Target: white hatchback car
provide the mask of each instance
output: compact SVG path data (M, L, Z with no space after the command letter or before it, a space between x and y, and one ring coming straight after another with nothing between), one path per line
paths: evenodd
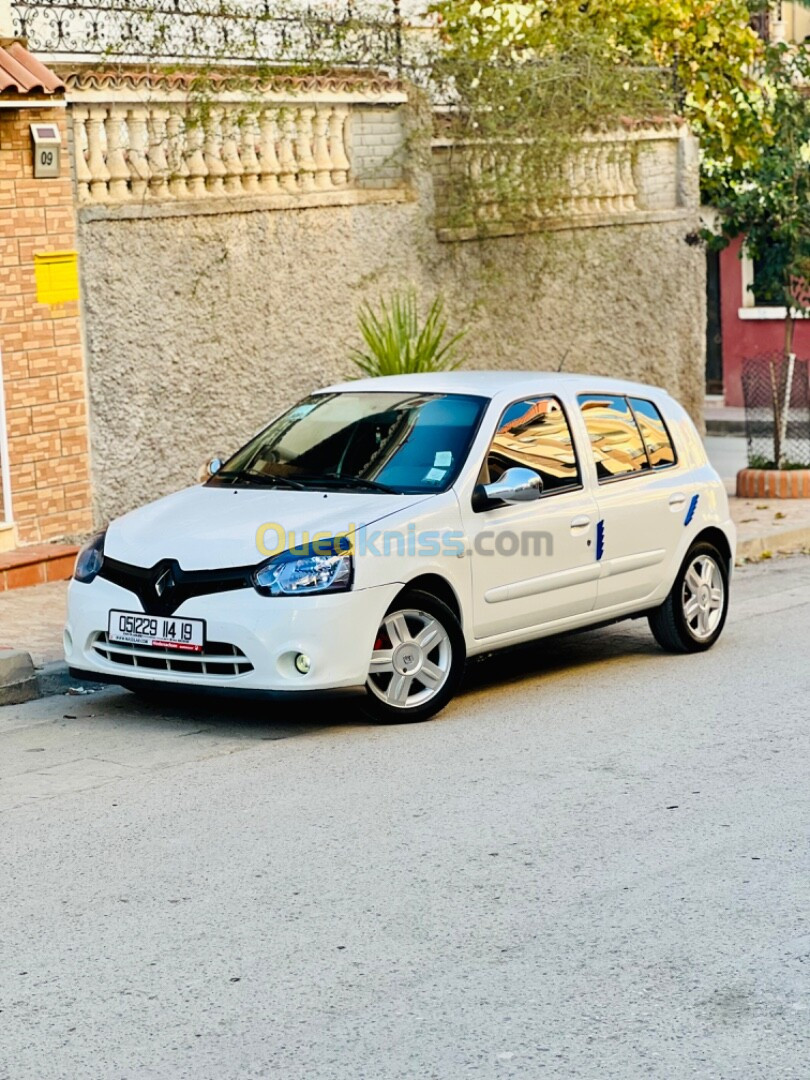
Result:
M660 646L675 653L705 650L717 640L725 622L735 538L725 491L685 410L660 388L599 377L551 373L457 372L347 382L313 394L279 417L224 463L214 461L210 479L119 518L81 550L70 592L64 651L73 675L155 692L166 685L282 696L359 691L366 711L383 721L416 721L434 715L456 692L469 656L567 631L645 615Z

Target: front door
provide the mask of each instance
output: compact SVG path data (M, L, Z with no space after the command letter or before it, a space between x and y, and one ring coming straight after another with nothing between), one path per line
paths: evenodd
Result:
M534 469L543 481L543 497L533 502L501 505L477 511L470 504L460 509L472 550L474 637L481 639L542 626L590 611L595 603L598 568L595 557L596 502L583 485L582 475L565 412L558 399L549 396L520 400L507 407L500 419L478 479L480 484L493 483L510 466Z

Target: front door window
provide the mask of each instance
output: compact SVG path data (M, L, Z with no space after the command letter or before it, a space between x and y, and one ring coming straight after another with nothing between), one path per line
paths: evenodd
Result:
M506 469L513 467L524 467L537 472L542 479L544 494L580 487L580 473L572 439L565 414L559 401L551 396L523 400L510 405L502 415L478 481L485 484L495 482Z

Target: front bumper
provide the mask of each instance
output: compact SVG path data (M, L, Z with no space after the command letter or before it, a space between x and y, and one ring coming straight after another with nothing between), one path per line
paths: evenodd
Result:
M213 673L194 663L194 654L179 654L171 669L139 666L137 658L111 659L103 650L110 609L140 612L142 607L134 594L99 577L90 584L71 581L68 597L68 615L64 638L65 660L77 676L125 684L135 682L161 683L183 688L237 691L247 693L308 694L364 687L374 640L383 616L400 589L398 584L320 596L268 598L250 589L195 597L184 602L174 614L206 620L206 640L232 646L244 655L246 661L224 675L222 665L212 664ZM311 660L310 672L303 676L295 669L294 656L304 652Z

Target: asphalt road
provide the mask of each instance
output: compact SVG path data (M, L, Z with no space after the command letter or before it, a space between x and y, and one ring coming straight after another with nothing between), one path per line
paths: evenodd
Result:
M658 652L642 622L535 646L477 664L462 696L440 717L425 725L375 728L347 712L149 707L118 690L0 709L0 1079L83 1080L282 1078L286 1080L513 1078L804 1080L810 1075L810 559L799 556L737 571L731 619L720 645L707 654L676 659Z

